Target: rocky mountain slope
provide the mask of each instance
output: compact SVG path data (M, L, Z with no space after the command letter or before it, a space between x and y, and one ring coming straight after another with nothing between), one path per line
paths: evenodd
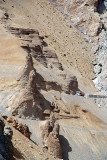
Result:
M96 57L92 62L94 66L94 70L95 76L93 77L93 81L95 85L95 87L99 89L100 93L98 94L102 94L107 95L107 63L106 65L107 57L107 1L105 0L93 0L87 1L79 0L81 1L69 0L64 0L60 1L56 0L57 1L50 0L49 2L57 9L67 18L69 18L69 20L80 32L84 34L91 45L92 47L91 52L96 55L94 56ZM107 101L104 99L100 102L99 100L95 99L95 101L99 107L103 108L106 112L107 104L106 106Z
M101 49L98 50L100 39L106 32L106 10L104 7L104 14L101 14L103 10L95 6L102 6L96 1L76 1L51 1L54 7L46 0L22 0L0 0L0 68L0 113L3 115L5 123L12 128L13 132L11 139L13 147L12 159L39 160L55 159L74 160L102 160L107 159L107 115L105 111L97 106L87 95L92 94L100 94L99 90L95 87L93 82L95 69L97 73L98 71L97 67L101 68L100 62L99 65L96 58L97 53L100 53ZM105 71L106 67L104 62L104 70L97 74L94 81L102 74L106 76ZM102 83L106 87L106 79L103 77ZM102 3L106 8L106 2ZM77 95L78 91L82 96ZM105 49L104 49L104 56L106 51ZM100 16L105 18L99 18ZM101 45L103 44L101 39ZM98 46L94 45L98 43ZM103 89L106 91L105 87Z

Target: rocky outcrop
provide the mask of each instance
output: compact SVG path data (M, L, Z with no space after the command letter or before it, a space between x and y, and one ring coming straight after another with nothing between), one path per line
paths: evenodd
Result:
M41 87L41 89L48 90L57 90L61 92L64 91L67 93L75 94L78 88L78 84L77 79L74 75L71 75L71 73L66 73L63 68L61 63L59 62L58 57L54 50L51 50L44 41L44 37L39 36L39 32L35 30L31 29L17 28L12 28L12 27L8 29L10 29L12 33L19 37L23 40L26 41L23 47L25 49L27 49L28 54L26 58L26 62L25 66L18 79L18 83L20 83L23 89L25 87L28 81L29 77L29 73L33 70L35 70L36 76L36 81L37 85ZM46 71L39 71L36 67L36 71L33 66L33 62L32 57L44 65L44 68L45 66L47 70ZM51 77L49 77L49 74L51 74ZM42 75L42 72L43 72L44 75ZM51 73L47 73L47 71L49 72ZM27 42L27 46L26 44Z
M78 82L76 76L75 76L69 72L56 70L53 70L53 73L51 70L45 69L41 70L41 69L36 68L37 70L37 74L36 79L37 85L41 87L41 89L48 91L51 90L55 90L61 92L66 92L68 94L74 94L72 95L76 94L76 91L79 90L78 87Z
M3 160L11 160L12 158L13 150L13 146L11 140L9 139L10 135L10 134L9 130L12 129L6 126L5 125L5 124L2 118L0 118L0 159Z
M57 55L55 52L56 51L51 50L47 47L43 47L43 53L45 56L47 60L47 67L50 69L56 69L63 70L62 64L60 63L59 62Z
M28 81L30 72L33 70L35 70L33 66L33 62L31 54L29 54L26 56L26 60L25 65L20 75L18 76L20 77L16 80L20 81L20 83L23 89L25 87Z
M72 74L68 72L62 71L59 71L55 72L58 78L57 79L57 83L61 85L62 91L66 92L68 94L76 94L76 92L78 89L78 82L76 76L75 76Z
M28 127L25 123L25 125L21 123L18 122L18 120L16 120L10 117L8 117L6 118L7 122L8 122L17 130L23 134L25 136L30 139L31 132L30 132Z
M56 55L55 51L51 50L48 46L46 42L44 41L44 37L42 37L40 36L38 31L33 29L20 28L16 28L10 27L12 28L9 28L11 32L22 39L25 43L22 47L23 48L29 53L38 61L46 67L50 68L51 69L56 69L63 70L62 65L59 61L58 58L57 53Z
M33 65L33 60L31 54L28 54L26 57L26 62L24 68L19 76L18 80L17 78L19 85L20 83L21 88L25 88L25 87L27 84L29 77L30 72L33 71L35 72L35 80L38 86L40 86L40 88L44 90L48 90L52 89L53 90L57 90L61 92L64 91L69 94L69 93L74 94L76 94L76 92L78 89L78 82L76 77L70 73L66 73L65 71L59 70L55 70L52 65L54 63L56 63L57 67L61 69L61 67L56 59L56 54L53 52L49 52L48 48L45 50L44 51L47 56L49 60L50 65L48 67L52 69L50 69L42 72L37 69L37 72ZM51 74L51 77L49 77L49 74ZM53 69L53 72L50 70ZM47 72L51 71L50 72L50 73ZM50 59L51 57L51 61ZM43 76L42 74L43 72Z
M12 115L17 115L18 117L27 118L34 118L32 119L38 118L43 119L43 113L46 108L48 108L49 104L48 103L42 95L37 89L36 82L35 78L36 76L35 70L32 70L29 75L29 79L27 84L25 88L22 92L23 93L19 93L19 96L17 102L13 105L15 106L11 106L12 108Z
M62 157L62 148L60 144L59 137L59 124L57 123L53 113L51 113L50 118L50 120L46 121L45 125L41 126L42 136L43 143L43 147L47 149L49 153L50 153L54 156L61 159Z
M14 96L11 97L10 101L9 106L8 106L11 111L12 115L16 116L17 115L18 117L25 118L35 119L37 118L44 119L45 114L44 113L45 109L51 110L50 109L50 105L49 103L43 96L39 91L36 84L37 74L35 69L33 65L33 62L31 54L28 54L26 57L26 63L24 68L21 73L19 77L18 82L20 84L21 88L20 87L20 92Z
M58 90L59 87L59 92L64 91L67 93L76 94L76 92L78 89L78 82L76 77L70 74L63 71L59 71L59 70L51 72L52 76L51 75L52 80L48 81L48 79L47 78L45 82L45 79L40 77L43 77L37 73L33 65L33 62L31 54L28 54L26 57L26 62L25 66L20 75L18 81L23 89L21 89L21 92L15 96L12 100L12 102L9 107L10 107L12 114L12 115L24 118L28 118L33 119L37 118L44 119L45 115L45 109L46 110L50 111L49 102L47 102L40 92L38 90L36 83L43 89L45 89L41 87L46 87L49 91L49 87L50 85L51 89ZM49 56L54 58L57 56L54 54L50 55L46 54ZM45 77L47 73L48 72L42 72L45 73ZM55 87L56 85L56 89Z
M52 110L57 113L59 113L59 115L63 113L66 114L70 114L70 111L68 106L66 105L68 104L65 104L61 97L54 96L51 103Z

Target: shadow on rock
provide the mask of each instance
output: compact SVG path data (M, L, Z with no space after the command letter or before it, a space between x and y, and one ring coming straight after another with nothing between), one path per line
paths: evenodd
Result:
M37 86L38 84L41 88L42 89L46 91L49 90L62 91L62 89L59 83L58 85L57 82L51 81L46 81L40 74L36 72L36 78Z
M13 150L13 154L14 156L12 160L21 159L22 160L26 159L23 157L23 153L22 155L14 146Z
M69 156L68 153L72 151L72 149L69 144L68 140L62 135L59 136L61 147L62 145L62 154L63 160L69 160Z

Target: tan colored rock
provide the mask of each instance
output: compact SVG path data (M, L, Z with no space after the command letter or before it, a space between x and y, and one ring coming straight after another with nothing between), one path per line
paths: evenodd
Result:
M54 127L54 125L56 121L53 111L50 115L50 125L53 129Z
M9 117L8 116L6 120L8 121L6 122L13 123L13 118Z
M70 114L70 111L68 105L67 107L67 103L66 105L65 103L62 99L61 97L54 96L52 102L51 101L51 106L54 111L54 112L59 113L59 114L63 112L63 113L68 114Z
M20 93L14 97L13 102L14 103L10 106L11 108L12 115L17 115L18 117L27 118L35 119L36 118L44 119L43 111L44 113L45 109L48 109L49 111L49 104L38 90L36 84L36 75L37 77L36 71L33 66L33 62L32 57L29 53L26 58L26 64L22 72L19 81L20 79L21 84L23 84L24 89L22 89Z
M45 98L41 95L37 89L36 85L36 81L35 79L36 75L34 70L32 70L29 75L29 79L27 84L25 88L22 92L23 93L20 93L18 102L14 107L13 105L12 111L12 115L17 115L24 118L25 117L34 118L32 119L38 118L43 119L43 112L46 108L47 107Z
M62 159L62 149L58 138L55 137L52 132L51 132L48 138L48 142L47 140L48 146L48 152L55 156L56 157Z
M18 120L16 120L10 117L7 117L6 121L7 119L7 122L11 123L13 127L23 134L25 136L30 139L31 133L29 130L28 126L25 124L25 125L21 123L18 122Z
M11 27L9 28L11 32L22 39L26 40L26 44L25 44L21 47L24 48L29 54L30 52L29 56L32 55L34 59L35 59L45 66L46 67L53 69L54 68L58 69L63 70L62 65L59 61L58 58L57 54L53 50L49 48L47 44L44 40L44 39L45 38L40 36L38 31L33 29L23 28L17 28ZM29 72L30 71L31 71L33 66L31 60L31 58L29 57L27 55L27 62L30 62L26 64L29 64L27 65L26 65L21 75L21 78L27 79L26 75L27 76ZM27 68L27 72L26 70Z
M59 137L59 133L60 127L58 123L55 123L53 130L54 137L58 137L57 138Z
M51 121L47 121L45 125L46 126L41 126L42 134L42 140L43 146L44 148L48 148L47 145L47 139L49 135L51 129L50 122Z
M31 54L27 54L26 59L25 65L18 79L16 80L20 81L22 87L24 88L28 81L30 72L33 70L34 70L32 57Z
M52 112L50 116L50 120L49 120L44 124L46 125L41 126L42 135L43 147L47 149L49 153L50 153L56 157L61 159L62 157L62 148L60 144L59 137L59 125L60 124L56 123L56 120L53 113Z
M50 110L50 106L48 102L40 92L38 91L36 83L36 78L37 74L35 68L34 70L32 57L29 53L26 58L26 64L23 70L19 79L20 82L23 88L18 94L12 97L10 107L9 105L12 115L17 115L18 117L25 118L35 119L37 118L44 119L45 114L43 114L45 110L45 109Z
M48 68L53 69L54 69L57 68L55 69L63 70L62 64L59 62L57 54L56 55L55 51L52 50L47 47L44 47L43 49L43 53L45 56L47 60L47 64Z

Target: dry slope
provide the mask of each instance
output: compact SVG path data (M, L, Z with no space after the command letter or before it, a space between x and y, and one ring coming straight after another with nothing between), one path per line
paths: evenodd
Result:
M62 147L64 160L80 159L87 160L98 160L107 159L107 154L106 150L107 144L107 121L106 114L102 111L94 104L90 100L86 98L73 95L70 92L66 93L65 89L62 89L66 81L62 82L65 76L68 80L68 84L73 81L69 75L73 75L74 79L76 90L79 89L87 93L95 93L96 91L91 80L93 76L93 68L92 61L94 56L91 53L91 47L84 36L76 29L71 25L67 19L57 11L47 4L46 0L37 1L33 0L27 1L29 0L14 0L2 1L0 0L1 9L0 10L0 19L1 17L0 26L0 39L1 43L0 48L0 68L1 66L0 75L0 112L4 114L11 114L9 108L7 110L8 104L10 107L16 95L23 91L23 83L25 88L26 86L25 79L23 79L21 84L19 73L26 64L26 60L25 58L28 51L33 55L34 67L37 72L37 82L38 87L41 87L41 93L47 101L52 102L53 96L59 96L58 100L56 103L55 115L60 126L60 140ZM19 132L17 136L14 131L14 135L18 139L17 141L13 139L14 144L19 151L25 155L25 159L29 159L30 153L33 153L32 158L37 159L46 159L43 157L41 158L39 150L35 153L36 147L34 147L34 151L29 152L28 144L25 139ZM40 129L41 124L46 122L46 120L42 121L38 120L32 120L25 116L18 119L20 121L28 125L32 134L31 139L41 145L41 140ZM50 54L52 57L52 62L55 62L53 66L47 65L50 61ZM35 35L31 32L35 30L38 30ZM39 56L35 58L37 52ZM29 111L30 113L30 107L28 104ZM31 81L27 82L27 86ZM27 78L30 77L26 74ZM29 90L35 88L29 88ZM34 157L36 153L36 157Z

